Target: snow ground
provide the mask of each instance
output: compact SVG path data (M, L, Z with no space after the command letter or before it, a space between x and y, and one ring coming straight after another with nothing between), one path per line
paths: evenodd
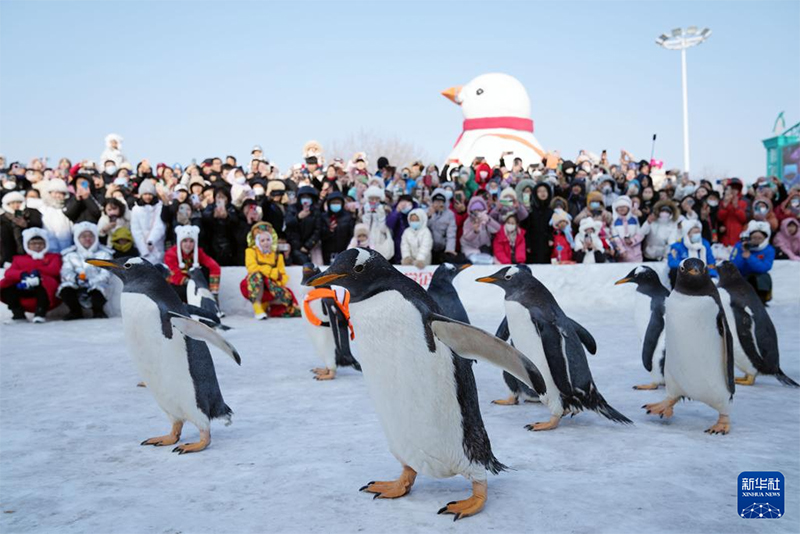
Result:
M702 432L717 418L712 409L697 403L679 403L670 422L647 417L640 405L662 399L663 391L634 392L630 386L649 380L641 365L633 322L627 310L601 313L565 308L595 335L600 351L589 359L596 382L607 400L636 423L630 427L615 425L589 412L567 420L554 432L534 433L522 429L525 424L548 419L546 409L537 403L506 407L489 403L508 394L499 371L483 363L475 366L484 420L497 457L514 470L489 477L489 503L480 515L454 523L451 517L435 515L441 505L470 495L465 479L432 480L421 475L409 496L393 501L375 500L357 489L368 481L394 478L401 469L389 452L359 373L345 369L334 382L316 383L307 370L320 364L305 337L302 319L259 322L240 316L225 320L235 328L226 334L242 353L242 368L215 351L217 371L225 399L235 412L233 426L213 423L211 447L202 453L179 456L165 448L139 447L141 440L168 432L169 423L139 379L123 346L120 319L0 326L0 431L0 528L1 532L118 533L272 532L523 532L797 532L800 518L800 391L781 386L772 378L760 377L754 387L737 389L730 436L709 436ZM767 522L740 519L737 514L737 474L747 470L782 471L787 490L785 517ZM800 380L800 303L770 307L780 336L783 370ZM474 323L493 332L501 317L467 307ZM197 430L187 425L183 439L195 440Z

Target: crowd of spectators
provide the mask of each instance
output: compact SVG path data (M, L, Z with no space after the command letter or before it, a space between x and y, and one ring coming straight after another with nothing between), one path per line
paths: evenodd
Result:
M248 266L248 278L242 282L242 293L253 302L256 316L297 314L296 304L286 285L285 265L327 264L348 247L371 247L393 263L421 268L442 262L487 264L542 263L667 262L672 278L681 259L699 257L712 268L720 260L731 259L767 301L771 287L768 274L774 258L800 260L800 186L787 190L778 178L764 176L749 184L735 177L712 181L654 167L652 161L637 161L624 149L616 163L582 150L573 161L550 152L542 163L528 165L506 152L493 167L482 158L463 164L452 161L441 167L420 161L392 162L381 156L373 163L364 152L326 162L321 145L312 141L303 146L302 161L283 172L271 163L260 146L254 146L247 161L238 161L234 156L212 157L186 165L128 161L120 137L111 133L99 160L10 162L0 156L2 211L0 215L0 263L8 267L2 282L2 297L19 319L25 299L38 319L61 298L69 307L68 319L82 317L85 308L102 318L109 273L84 263L85 257L139 257L169 266L171 283L184 286L188 269L201 266L218 285L219 266Z

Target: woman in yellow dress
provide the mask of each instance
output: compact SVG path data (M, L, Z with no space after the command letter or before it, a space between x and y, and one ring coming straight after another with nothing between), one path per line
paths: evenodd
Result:
M285 267L283 255L277 251L278 237L273 227L268 222L257 222L251 229L247 238L248 247L245 252L245 263L248 273L246 278L241 282L240 287L242 294L252 302L255 318L262 320L271 317L300 317L301 313L296 300L290 289L286 287L289 279Z

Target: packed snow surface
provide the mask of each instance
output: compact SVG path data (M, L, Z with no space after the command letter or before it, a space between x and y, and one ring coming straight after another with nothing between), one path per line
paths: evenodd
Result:
M212 445L203 452L178 456L170 447L142 447L141 440L169 432L170 425L147 389L135 387L139 379L123 342L120 318L0 326L0 530L4 532L114 533L277 532L488 532L798 532L800 506L800 390L783 387L774 378L759 376L754 387L736 387L730 435L712 436L702 432L716 420L716 412L697 402L680 402L671 421L646 415L640 405L661 400L665 391L633 391L631 385L647 383L629 301L633 287L610 285L628 270L616 268L604 283L578 291L566 284L552 288L568 314L588 328L598 341L598 355L587 356L598 387L609 403L634 421L632 426L616 425L591 412L565 419L555 431L533 433L522 428L528 423L547 420L549 413L542 405L494 406L489 401L508 396L500 371L484 363L474 365L484 421L497 458L512 469L489 479L489 499L482 514L453 523L452 517L435 514L447 502L468 497L471 486L461 477L439 480L420 476L408 497L379 501L357 490L369 481L394 479L401 467L390 454L360 374L341 369L335 381L315 382L308 370L321 364L307 339L303 319L272 319L261 323L240 315L224 319L234 329L224 333L243 355L241 368L213 348L221 391L235 413L232 426L212 423ZM741 471L782 471L787 484L785 516L765 522L740 518L737 512L737 476ZM778 300L769 310L779 332L783 371L800 381L800 301ZM486 287L481 294L464 298L473 323L493 332L501 320L502 290ZM187 424L182 441L195 441L198 430ZM484 272L464 272L472 280Z

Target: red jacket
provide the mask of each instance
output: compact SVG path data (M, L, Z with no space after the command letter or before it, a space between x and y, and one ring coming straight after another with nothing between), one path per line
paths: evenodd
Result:
M551 257L561 262L565 262L572 261L572 248L566 236L562 231L555 230L552 238L553 244Z
M500 264L509 264L526 263L526 253L525 230L518 226L515 240L514 257L512 258L511 244L504 228L495 234L493 245L493 252L495 257Z
M54 309L59 302L55 297L60 281L60 272L62 264L62 258L60 254L52 253L46 253L44 258L40 260L33 259L30 255L26 254L14 256L10 267L6 270L3 278L0 282L0 288L4 289L20 282L23 273L30 273L35 270L39 271L41 282L48 296L50 303L50 309ZM22 298L21 303L25 311L35 312L36 302L34 298Z
M721 204L717 213L718 224L725 227L725 231L720 241L724 246L735 246L740 240L739 235L743 230L747 221L747 217L746 212L747 206L746 202L737 196L735 201L728 205Z
M184 265L183 269L180 268L177 254L178 246L177 244L166 251L164 261L171 273L167 281L174 285L184 285L189 281L188 273L193 266L193 255L183 255ZM202 248L198 248L198 263L209 270L209 287L214 294L218 288L221 272L220 266L216 261L206 254Z
M467 209L462 213L457 212L452 206L450 209L454 213L456 222L457 229L456 242L456 248L459 253L461 249L461 237L463 233L463 227L465 222L469 216Z

